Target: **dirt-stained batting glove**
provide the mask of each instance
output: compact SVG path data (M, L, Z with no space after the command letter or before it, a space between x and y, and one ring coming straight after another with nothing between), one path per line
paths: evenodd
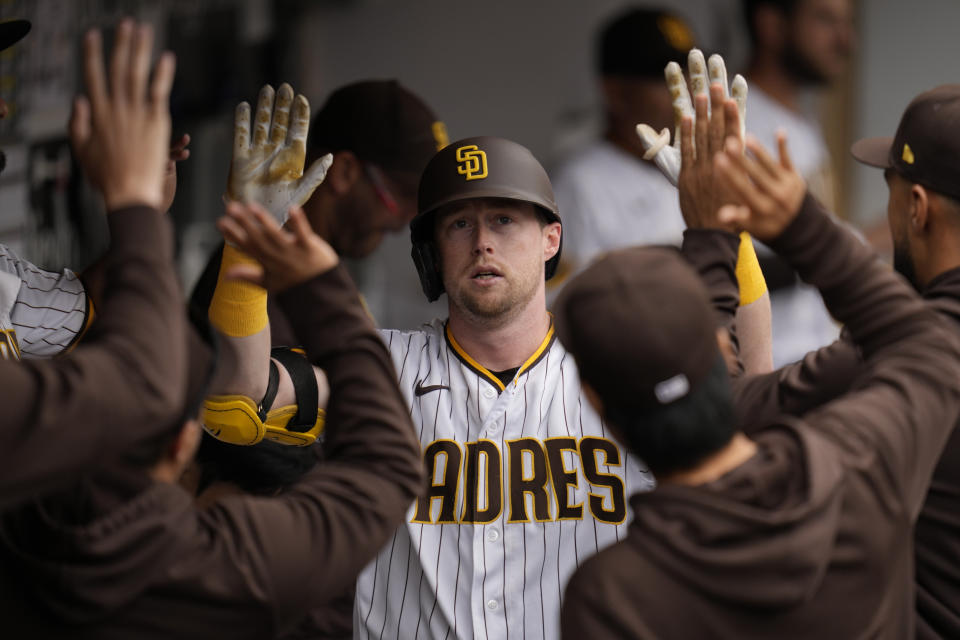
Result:
M235 113L234 142L226 198L246 203L255 202L266 208L281 225L287 220L290 207L304 204L324 178L334 158L329 154L317 159L304 174L306 143L310 118L310 105L303 95L294 95L292 87L284 82L275 94L271 85L264 85L259 94L252 141L250 135L250 105L246 102L239 103Z
M681 162L679 126L685 116L695 119L694 109L680 65L675 62L670 62L665 69L666 82L671 95L675 121L674 143L670 145L670 132L665 127L659 134L647 124L638 124L636 129L646 152L644 158L653 161L664 175L672 184L677 185ZM736 75L728 92L727 73L723 58L717 54L711 55L708 65L701 51L693 48L688 54L688 68L691 86L695 95L709 95L709 85L716 82L723 86L725 100L730 94L737 103L741 126L740 139L744 138L747 89L747 83L741 75Z

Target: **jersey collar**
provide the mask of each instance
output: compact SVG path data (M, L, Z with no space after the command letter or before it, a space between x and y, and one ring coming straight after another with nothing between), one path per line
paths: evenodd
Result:
M448 346L461 361L488 382L500 391L504 391L506 387L497 377L468 354L459 344L454 337L447 321L445 325L445 335ZM520 375L532 368L545 355L555 338L555 332L552 314L551 314L549 327L545 337L539 346L534 352L520 367L514 377L514 385Z

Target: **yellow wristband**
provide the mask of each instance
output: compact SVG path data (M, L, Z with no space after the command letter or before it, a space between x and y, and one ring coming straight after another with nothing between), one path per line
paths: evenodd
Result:
M740 306L745 306L757 300L768 290L750 235L743 231L740 235L740 243L736 268L736 275L740 292Z
M242 264L258 264L255 260L228 244L224 248L217 284L208 312L208 316L213 326L222 333L231 337L243 337L255 334L263 330L268 324L267 305L267 293L264 288L244 281L226 279L225 274L231 266Z

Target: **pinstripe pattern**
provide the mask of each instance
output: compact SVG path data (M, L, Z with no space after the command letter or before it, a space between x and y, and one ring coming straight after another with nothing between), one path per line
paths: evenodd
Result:
M21 259L6 247L0 245L0 272L3 276L0 288L0 331L13 331L16 337L17 349L23 357L49 357L57 354L70 346L84 329L87 316L87 298L82 284L74 273L68 270L58 273L44 271Z
M502 391L452 351L445 338L442 320L415 332L382 332L398 371L399 381L425 450L432 443L445 440L450 451L460 450L460 461L439 453L428 472L435 487L444 485L446 464L460 464L456 494L450 493L456 519L464 518L468 443L489 441L499 451L500 461L478 454L480 487L476 499L477 519L494 502L485 492L497 464L501 465L502 496L500 513L489 522L436 524L445 496L424 502L427 521L415 521L417 504L409 509L407 521L358 579L354 635L359 638L558 638L560 601L566 582L581 561L617 540L627 521L615 524L593 516L590 495L602 496L601 508L612 510L614 488L588 483L580 449L561 451L566 469L577 473L577 483L564 485L568 507L582 505L582 518L593 521L555 520L560 498L556 494L556 477L548 467L546 489L550 516L548 522L535 522L536 496L511 490L510 464L520 464L522 479L534 478L534 452L511 461L508 442L529 437L542 444L549 438L571 438L579 444L584 436L595 443L606 437L602 422L582 398L576 366L558 341ZM595 456L594 474L610 474L622 479L625 496L652 487L652 479L639 462L616 449ZM524 505L530 522L508 522L511 506ZM599 464L610 455L619 456L620 464Z

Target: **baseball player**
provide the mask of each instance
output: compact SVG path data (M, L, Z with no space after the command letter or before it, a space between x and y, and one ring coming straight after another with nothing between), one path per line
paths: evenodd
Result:
M481 137L452 143L433 157L421 178L418 213L411 226L415 260L426 295L431 300L448 291L450 316L412 332L382 331L422 445L429 481L427 491L410 509L407 520L358 579L353 632L360 637L455 637L558 636L560 597L568 577L583 558L618 540L627 519L625 496L651 488L654 480L637 459L626 457L581 395L576 368L554 337L551 318L545 307L545 279L553 275L561 242L561 225L547 174L527 149L503 138ZM227 240L267 265L290 260L290 266L269 271L283 274L304 260L291 246L270 254L243 229L254 220L235 209L220 224ZM264 214L257 226L268 226L273 220Z
M412 254L427 298L432 301L446 291L450 318L433 322L416 331L382 331L422 445L429 482L425 492L409 510L406 522L358 579L353 625L355 637L440 638L558 637L561 596L570 575L585 558L622 538L628 518L624 497L653 488L653 479L640 460L626 455L581 393L577 368L554 336L552 320L545 307L545 281L555 273L563 231L549 180L540 164L526 148L502 138L478 137L455 142L434 155L420 179L417 215L411 223ZM219 224L228 242L263 264L273 279L269 288L285 288L277 274L296 274L311 255L310 232L301 209L290 209L292 233L278 227L275 210L233 206ZM240 278L262 286L262 275L254 265L240 265L226 272L224 280ZM267 381L264 373L262 385L247 393L253 407ZM266 331L260 306L255 312L260 337ZM255 357L265 364L268 352L262 343ZM282 380L276 395L292 393ZM252 344L247 334L234 347Z

